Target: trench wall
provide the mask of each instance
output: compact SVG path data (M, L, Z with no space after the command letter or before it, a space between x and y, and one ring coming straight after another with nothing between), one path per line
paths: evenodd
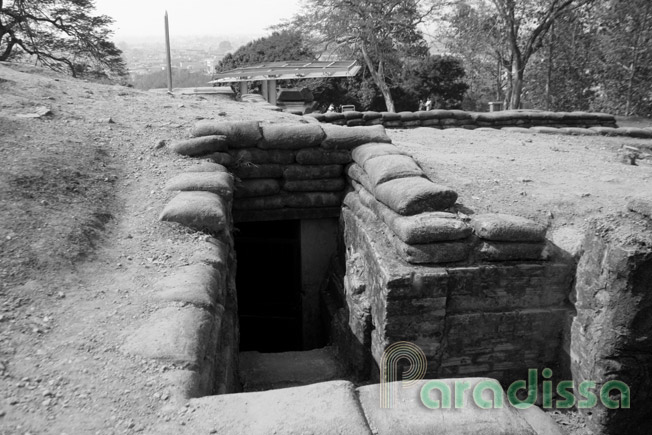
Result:
M473 214L456 206L457 193L452 188L432 182L413 159L394 146L381 125L352 128L322 124L263 124L256 122L223 122L203 121L194 126L193 138L172 144L174 152L202 160L197 165L167 181L165 189L176 193L159 218L206 232L191 265L159 283L157 296L163 305L142 328L131 335L124 349L130 353L173 362L182 370L176 372L189 397L238 391L238 328L232 231L234 221L340 217L340 255L331 263L330 282L322 294L325 313L332 321L331 338L355 374L367 379L378 376L377 367L388 344L407 340L421 347L428 359L428 377L490 376L507 382L525 378L528 369L550 367L563 377L571 365L575 379L594 377L604 380L607 369L588 371L584 361L609 341L585 324L594 317L591 310L602 313L607 305L596 306L585 283L572 293L576 272L576 263L546 238L546 228L518 216ZM586 246L595 246L595 255L583 257L576 280L603 288L588 278L612 267L605 264L604 243L586 241ZM649 289L649 254L636 257L642 266L630 277L638 295L637 313L649 306L642 289ZM640 315L630 314L637 328L646 330L646 322Z

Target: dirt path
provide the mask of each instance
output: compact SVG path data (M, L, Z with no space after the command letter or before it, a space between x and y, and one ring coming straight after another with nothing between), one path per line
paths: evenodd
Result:
M172 194L162 191L165 180L196 162L176 156L157 143L187 136L189 127L199 118L275 120L297 120L291 115L254 110L248 105L193 96L174 97L136 91L128 88L90 84L39 70L22 72L18 68L0 64L0 155L3 159L0 174L0 244L0 277L0 434L28 433L32 434L131 433L147 431L171 399L171 388L159 375L173 368L155 362L132 359L119 351L125 337L146 319L153 308L149 301L152 285L176 267L189 262L188 239L199 236L182 228L157 222L158 215ZM22 118L17 115L36 113L42 105L52 112L40 118Z

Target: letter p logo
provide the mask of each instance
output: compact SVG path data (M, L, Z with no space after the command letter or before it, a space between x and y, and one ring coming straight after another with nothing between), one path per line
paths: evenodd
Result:
M424 352L416 345L412 343L402 341L394 343L387 347L382 355L380 367L380 408L391 408L394 402L398 385L395 381L399 380L398 376L399 368L398 364L400 360L405 360L409 363L409 367L401 373L402 380L401 384L403 388L408 388L414 386L416 382L424 378L427 368L427 361Z

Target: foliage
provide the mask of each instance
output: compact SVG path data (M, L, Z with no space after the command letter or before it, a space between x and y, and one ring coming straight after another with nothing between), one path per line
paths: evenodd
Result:
M0 0L0 61L31 55L40 63L55 70L67 70L75 77L79 75L104 76L125 76L126 68L119 49L109 39L112 33L108 26L114 21L110 17L103 15L93 15L94 5L93 0Z
M307 46L301 33L297 31L290 30L274 31L270 36L257 39L241 47L233 53L228 53L216 66L216 72L221 72L257 63L276 61L291 60L295 61L304 60L315 60L316 57L313 51Z
M383 96L387 110L395 111L392 89L405 75L404 64L407 59L426 56L427 48L423 37L417 26L422 23L432 10L432 6L428 8L424 6L425 0L306 0L306 9L289 24L292 29L310 31L313 44L327 53L343 58L348 57L361 58L372 80Z
M461 61L455 57L435 55L421 59L412 67L403 87L409 93L419 99L431 98L435 104L433 108L460 108L465 94L469 87L464 81L465 71Z

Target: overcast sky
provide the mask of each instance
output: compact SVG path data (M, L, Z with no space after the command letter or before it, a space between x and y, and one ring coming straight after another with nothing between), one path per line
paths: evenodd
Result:
M291 18L299 9L300 0L95 0L97 12L111 16L115 21L114 28L116 40L132 37L142 37L163 35L163 14L168 10L171 35L182 36L214 34L212 35L235 35L266 34L265 28L279 23L284 19Z

